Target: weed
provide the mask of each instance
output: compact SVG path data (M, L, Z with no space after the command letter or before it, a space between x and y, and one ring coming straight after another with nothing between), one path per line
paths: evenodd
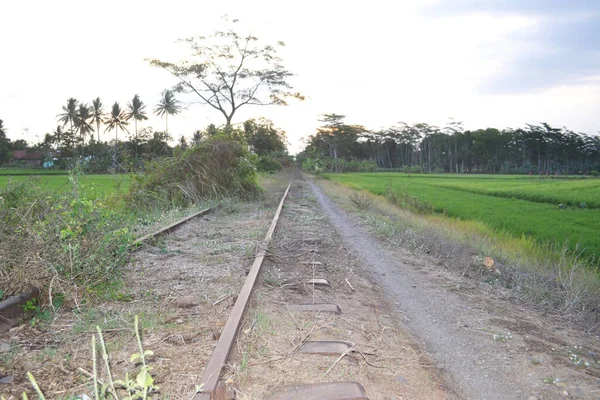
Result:
M372 208L374 203L373 198L366 192L362 191L357 193L353 193L349 196L350 200L358 210L364 211Z

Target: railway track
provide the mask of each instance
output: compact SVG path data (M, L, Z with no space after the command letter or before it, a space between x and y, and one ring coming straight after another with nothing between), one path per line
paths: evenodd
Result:
M378 286L369 278L357 257L350 254L317 203L309 185L300 181L289 184L281 179L273 183L267 198L255 203L226 203L212 214L205 210L137 240L131 250L138 250L125 271L125 303L118 300L98 305L86 320L89 325L116 323L117 328L128 315L141 315L152 327L145 331L145 344L156 353L158 385L174 398L201 400L244 399L294 400L328 399L372 399L409 398L441 399L441 387L424 359L397 327L391 306ZM82 363L89 345L85 335L68 335L69 348L57 352L83 355L71 362L71 368ZM64 332L81 323L77 317L65 312L54 325ZM113 342L128 343L128 327L111 331ZM110 356L114 360L127 359L130 351L125 345ZM66 390L82 377L73 374L64 379ZM163 233L172 233L145 246L140 244ZM49 333L30 340L42 342L52 339ZM202 215L202 220L186 224L189 219ZM100 321L93 320L99 311Z
M291 187L291 182L284 193L266 234L256 256L221 334L217 344L204 370L200 385L201 391L195 394L192 400L228 400L236 398L236 391L220 379L233 347L256 282L279 220L281 212ZM367 399L364 388L360 383L352 381L335 382L307 383L285 386L278 388L269 396L269 400L318 400L356 400ZM294 350L303 353L324 355L342 358L354 351L352 344L344 341L331 340L325 341L313 341L305 340ZM338 305L331 303L323 303L308 302L297 304L290 304L288 309L300 312L310 312L340 314L342 310ZM308 285L330 287L329 281L324 278L313 278L307 276L304 283ZM314 267L322 263L309 261L304 263ZM293 375L293 370L288 372Z

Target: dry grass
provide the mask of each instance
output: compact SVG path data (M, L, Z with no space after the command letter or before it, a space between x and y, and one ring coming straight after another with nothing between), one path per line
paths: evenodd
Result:
M393 244L438 258L447 266L464 275L474 275L489 283L500 283L512 290L515 296L545 310L582 325L589 331L597 331L600 326L600 275L587 261L571 256L565 249L558 256L527 238L517 238L506 233L494 231L481 222L460 220L440 215L419 215L392 205L384 197L362 192L363 197L369 196L373 205L368 211L360 214L360 218L380 235ZM318 178L317 182L329 196L348 210L353 210L352 197L357 191L330 181ZM494 258L501 275L491 276L481 262L486 257Z

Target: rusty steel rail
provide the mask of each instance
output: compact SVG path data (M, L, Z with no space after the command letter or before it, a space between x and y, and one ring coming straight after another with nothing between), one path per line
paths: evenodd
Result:
M192 400L201 400L214 399L217 391L217 387L222 370L229 356L231 349L236 338L241 321L254 287L255 282L259 273L264 259L266 255L266 250L271 240L279 218L283 205L291 186L291 181L282 197L269 229L251 267L247 277L239 293L236 301L221 334L213 353L206 366L201 381L202 392L196 393Z
M141 244L145 241L151 238L164 234L169 233L191 219L196 218L194 217L202 216L214 209L212 208L207 208L200 211L189 216L185 217L162 228L156 231L149 234L143 236L137 239L130 245L133 249L134 252L138 247L137 246Z

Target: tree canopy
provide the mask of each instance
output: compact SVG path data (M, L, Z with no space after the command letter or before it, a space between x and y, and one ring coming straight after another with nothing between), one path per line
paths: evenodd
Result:
M174 87L174 91L181 93L192 93L200 99L200 103L206 104L223 114L229 126L237 110L245 105L286 105L288 98L304 99L300 93L293 92L289 79L294 75L284 67L277 51L285 44L280 41L273 45L262 45L257 37L250 34L242 35L233 28L238 20L228 21L229 28L223 31L218 31L207 37L201 36L179 40L189 45L192 52L189 59L180 63L176 63L152 59L148 60L151 65L165 69L177 78L178 82Z

